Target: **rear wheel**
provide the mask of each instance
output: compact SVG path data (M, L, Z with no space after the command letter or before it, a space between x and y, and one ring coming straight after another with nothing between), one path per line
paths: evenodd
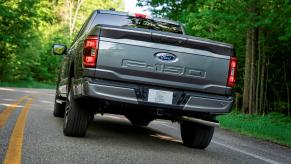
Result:
M180 125L181 132L181 136L183 141L183 144L188 147L202 149L206 148L209 144L213 136L214 131L214 127L209 126L191 122L181 122Z
M68 95L65 110L64 123L64 127L63 129L64 135L69 136L81 137L85 136L87 129L89 121L89 111L81 107L84 105L79 99L79 101L73 98L72 91L71 89Z
M64 117L65 109L65 104L63 103L58 103L57 100L57 96L55 96L54 109L53 114L55 117L59 117L63 118Z

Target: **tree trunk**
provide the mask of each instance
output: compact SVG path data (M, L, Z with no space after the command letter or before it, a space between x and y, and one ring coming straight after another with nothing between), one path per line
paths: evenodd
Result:
M256 89L256 78L255 74L256 70L256 66L255 61L257 57L257 54L258 30L257 28L253 28L252 30L251 28L251 44L250 53L251 51L250 60L250 73L249 90L249 96L248 113L250 114L254 114L256 111L255 107L255 103L257 100L256 95L255 97Z
M69 28L69 35L70 39L71 39L75 29L76 24L76 20L82 4L85 1L83 0L78 0L76 5L74 2L74 0L66 0L66 2L67 10L65 16L66 14L66 21Z
M245 64L244 80L243 97L242 110L244 113L248 113L249 109L249 98L250 84L249 86L250 78L250 67L251 51L251 30L249 30L247 31L246 42L246 47Z
M265 57L265 61L267 61L266 65L265 63L266 73L266 80L265 80L266 82L264 88L265 86L264 91L264 96L263 94L264 98L263 111L263 115L267 113L267 110L269 107L267 99L268 85L267 80L268 82L269 74L268 76L269 71L268 67L269 63L269 59L266 58L266 56L263 57Z
M68 4L69 10L69 25L68 23L69 27L69 32L70 30L69 35L69 36L71 40L71 35L72 31L71 33L72 27L71 29L72 20L72 16L74 5L74 1L70 0L68 0L68 2L69 6Z
M81 6L83 2L83 0L78 0L77 5L77 7L75 11L74 16L72 19L72 21L70 25L70 37L71 37L74 31L77 17L78 14Z
M238 111L239 99L240 94L237 92L235 95L235 107L236 107L235 111Z
M260 113L259 107L260 103L259 105L260 99L259 95L260 87L260 83L262 80L260 75L261 73L261 68L262 64L261 66L262 47L260 43L262 42L259 42L258 47L258 57L257 68L256 79L257 77L256 82L256 86L255 91L256 89L255 95L256 99L255 104L255 109L256 109L255 113L258 114Z
M249 82L249 99L248 110L248 114L254 113L253 112L253 107L252 109L253 100L254 96L253 98L253 86L254 80L253 82L254 66L254 55L253 50L254 52L254 46L253 42L254 34L253 29L251 29L251 41L250 46L251 44L250 49L250 73L249 77L250 75Z
M258 31L258 27L252 26L254 27L250 27L247 31L246 46L245 68L244 82L243 99L243 112L246 113L252 114L256 112L257 111L256 106L256 101L258 101L257 97L256 96L256 85L257 81L256 70L257 65L255 61L256 61L258 49L258 35L259 37ZM250 16L250 22L255 22L255 17L250 15L258 15L258 11L257 8L258 2L255 0L250 0L249 3L248 12Z
M264 103L265 105L265 101L264 92L266 91L264 85L265 87L266 80L265 82L266 65L265 48L265 32L262 32L260 36L261 37L260 42L260 51L261 65L261 69L259 89L259 96L258 94L259 100L259 110L258 108L259 114L265 113L264 112L265 108Z
M287 98L287 108L288 116L290 116L289 100L289 88L287 80L286 67L285 61L283 65L284 71L284 81L286 86Z

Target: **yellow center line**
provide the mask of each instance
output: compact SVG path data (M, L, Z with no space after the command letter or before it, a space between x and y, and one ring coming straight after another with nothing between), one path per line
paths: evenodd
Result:
M14 109L18 107L18 106L24 99L28 97L28 95L24 96L20 98L15 102L7 106L0 114L0 128L1 128L5 125L7 121Z
M30 109L32 102L33 99L32 98L28 100L28 101L23 108L17 120L13 130L12 134L10 138L8 147L4 161L4 164L20 164L21 162L22 150L23 140L23 136L25 128L26 121L29 109Z

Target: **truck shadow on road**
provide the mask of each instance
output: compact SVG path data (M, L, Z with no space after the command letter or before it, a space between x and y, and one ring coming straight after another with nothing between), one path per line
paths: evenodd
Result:
M102 117L95 117L94 121L90 122L86 137L87 140L94 140L99 143L113 145L117 145L135 148L141 148L159 151L168 151L175 150L179 149L179 153L181 150L190 151L188 150L195 151L199 151L203 152L205 150L200 150L188 148L183 146L182 141L171 136L151 128L152 127L141 127L133 126L130 122L125 119L119 118L121 119L110 119Z
M74 143L70 146L76 145L89 147L91 151L100 153L100 151L103 153L110 152L110 154L121 155L127 156L130 154L137 157L142 156L155 156L158 158L163 158L165 157L170 158L175 161L183 160L183 161L187 159L191 161L198 159L202 159L209 160L210 157L216 161L223 160L228 156L228 160L234 162L238 159L233 158L233 155L230 156L226 155L224 151L217 151L217 146L211 145L204 150L196 149L189 148L184 146L177 136L173 137L167 134L167 129L162 129L161 131L154 129L150 126L151 127L137 127L133 126L130 122L123 118L118 119L114 119L106 117L102 117L98 116L94 120L90 122L86 136L84 138L72 137L64 137L66 143ZM57 126L61 127L63 123L63 119L57 119ZM62 133L61 131L58 133Z

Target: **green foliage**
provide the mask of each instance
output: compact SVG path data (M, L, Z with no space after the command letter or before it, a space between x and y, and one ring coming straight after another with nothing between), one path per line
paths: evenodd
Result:
M285 114L275 113L268 113L270 114L264 116L256 115L252 115L242 114L234 112L231 113L227 115L221 116L217 118L220 122L222 128L230 129L234 131L239 132L246 135L258 138L267 140L281 144L291 146L291 119L284 115Z
M187 34L216 40L233 44L236 50L236 54L238 58L238 84L236 88L237 92L242 94L243 88L245 53L246 55L246 33L249 28L257 28L261 31L259 41L260 51L265 53L266 59L266 87L267 107L269 111L276 111L278 102L282 101L287 102L287 92L291 95L290 90L286 91L287 86L291 87L291 28L291 5L289 0L258 0L260 1L250 0L247 1L239 0L156 0L138 0L140 6L148 6L152 11L154 15L159 16L167 17L181 22L185 25ZM249 13L249 8L254 8L258 14ZM287 71L287 73L284 72L283 65ZM284 81L286 76L287 85Z
M26 0L17 2L10 0L0 4L2 10L0 18L0 28L1 30L0 35L1 39L0 44L0 52L1 56L0 65L0 80L12 81L17 80L32 80L34 76L34 71L37 70L40 64L41 57L41 53L44 51L40 42L42 35L38 28L47 24L47 22L52 21L53 17L52 12L48 8L50 7L50 3L45 1L40 2L38 1L30 1Z
M69 46L72 39L69 35L69 27L68 20L69 10L67 4L69 1L74 3L72 10L75 13L77 0L60 0L56 1L46 0L33 0L0 0L0 82L3 81L11 82L20 81L31 82L36 81L48 83L53 83L56 81L57 75L60 65L61 57L53 56L51 54L51 45L54 43L61 43ZM73 37L78 31L85 20L94 9L104 9L115 8L120 11L123 7L122 0L96 0L92 1L88 0L83 0L80 8L80 12L76 15L76 25L73 32Z

